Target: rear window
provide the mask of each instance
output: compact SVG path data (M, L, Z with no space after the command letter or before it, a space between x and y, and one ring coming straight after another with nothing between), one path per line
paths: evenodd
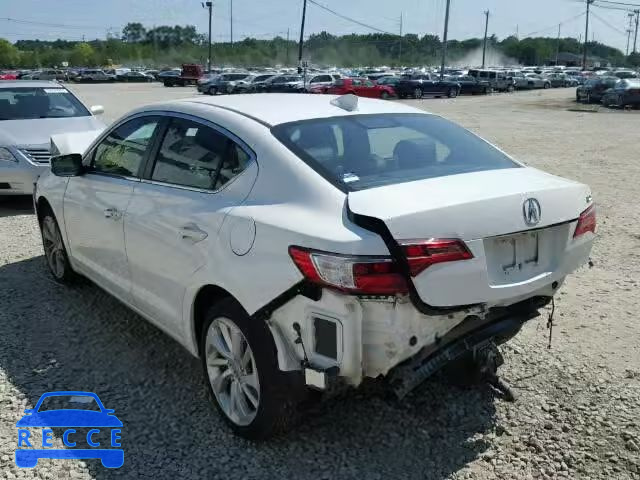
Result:
M520 167L504 154L467 130L440 117L423 114L378 114L348 116L304 121L278 125L271 132L292 151L324 177L344 190L360 190L380 186L445 176L481 171Z

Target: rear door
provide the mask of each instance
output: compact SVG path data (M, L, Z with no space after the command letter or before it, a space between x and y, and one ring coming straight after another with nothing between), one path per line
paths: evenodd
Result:
M159 125L159 116L141 116L121 123L110 131L88 154L89 164L87 173L81 176L70 177L64 197L64 214L66 230L71 255L81 271L124 301L130 301L131 280L124 243L124 222L135 185L139 184L141 167L149 153L151 144Z
M216 256L229 253L229 239L218 240L218 232L228 212L246 198L256 178L257 168L252 151L233 135L217 126L195 117L175 114L167 120L168 124L146 169L143 180L136 185L125 223L126 245L133 285L132 295L135 305L167 329L180 336L184 294L196 272Z

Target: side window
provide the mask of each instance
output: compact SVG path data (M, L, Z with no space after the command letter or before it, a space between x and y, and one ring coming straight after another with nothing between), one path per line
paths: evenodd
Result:
M151 145L151 140L157 128L159 121L159 117L139 117L124 124L111 131L107 137L96 147L90 167L90 171L115 175L130 176L138 176L139 170L145 156Z
M157 181L208 190L217 190L244 170L250 158L243 150L227 137L216 130L189 120L176 118L171 121L161 145L152 174L151 179Z

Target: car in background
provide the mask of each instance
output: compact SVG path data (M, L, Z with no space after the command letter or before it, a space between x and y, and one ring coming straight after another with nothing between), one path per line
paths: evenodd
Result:
M276 75L255 86L256 87L256 91L266 93L297 93L299 84L302 80L302 75Z
M301 93L310 93L313 89L315 93L318 89L327 88L332 85L333 82L343 77L342 75L337 73L332 74L326 73L319 73L321 74L308 75L306 81L302 80L299 83L296 88Z
M18 79L18 73L13 71L0 71L0 80L14 80Z
M504 71L481 69L470 69L467 74L480 80L488 81L495 92L511 92L515 90L515 80Z
M261 74L255 74L251 75L244 79L232 82L233 84L233 93L251 93L255 92L259 90L262 84L276 75L275 73L263 73Z
M69 79L68 72L64 70L54 69L45 69L32 72L26 75L22 75L20 79L27 80L50 80L65 81Z
M401 76L385 76L376 80L376 84L381 85L386 85L395 88L401 80Z
M621 79L635 79L639 78L639 76L637 72L632 70L618 70L614 72L613 71L613 76L615 76Z
M549 79L544 76L540 74L532 73L526 73L525 76L526 82L526 86L521 87L524 89L547 89L551 88L551 83Z
M613 76L606 76L595 76L586 81L584 85L577 87L576 92L576 102L595 103L600 103L605 93L608 89L613 88L621 80L617 77Z
M154 81L154 77L146 73L139 71L127 71L129 72L124 72L116 76L117 81L122 82L144 82L149 83Z
M0 83L0 195L30 195L33 191L33 186L38 176L49 169L51 136L55 134L103 130L104 124L94 116L103 112L103 106L94 106L89 109L65 87L52 81L37 81L19 80Z
M239 73L226 73L213 75L200 79L197 84L197 91L210 95L215 95L219 93L232 93L235 86L235 82L241 81L247 79L251 76L248 72L243 72Z
M402 75L400 81L393 87L399 98L412 98L419 99L428 96L435 96L437 97L446 96L450 98L456 98L460 91L460 86L457 82L446 80L440 80L437 76L427 73Z
M562 73L550 73L545 77L550 81L551 87L556 88L565 88L573 86L573 82L566 74Z
M487 81L478 79L478 78L466 75L467 76L454 76L449 78L449 80L458 83L460 86L459 94L470 94L474 95L481 94L487 94L492 93L493 90L490 83Z
M327 88L325 93L329 94L338 95L352 94L361 97L388 99L397 96L394 88L388 85L380 85L373 81L366 78L342 78L335 81Z
M602 97L601 103L605 106L609 107L614 106L621 108L628 106L640 106L640 79L623 79L616 83L614 87L605 91Z
M165 87L171 87L192 85L196 85L199 79L203 76L204 72L202 66L197 64L183 64L181 70L178 75L173 75L175 74L161 76L161 79Z
M291 425L298 405L311 397L311 389L328 390L337 383L357 387L369 378L386 377L396 396L402 398L453 358L490 356L476 366L495 377L500 356L496 346L510 340L558 294L566 277L588 261L596 233L596 212L589 187L524 165L460 125L405 104L346 96L261 94L191 98L140 107L114 123L84 153L54 157L50 171L38 180L34 201L51 278L64 285L80 273L163 330L199 358L213 404L236 434L254 439L267 437ZM53 295L80 297L78 291L59 289Z
M163 70L165 71L160 71L156 76L156 80L160 81L161 83L165 78L172 77L179 77L181 74L181 72L177 70Z
M77 75L71 79L75 82L113 82L116 80L116 76L113 74L107 74L104 70L100 69L85 69L78 72L78 75Z

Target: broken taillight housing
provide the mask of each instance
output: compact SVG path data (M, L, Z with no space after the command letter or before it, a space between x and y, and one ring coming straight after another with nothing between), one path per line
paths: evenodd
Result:
M597 224L596 217L596 211L595 204L593 204L580 214L577 225L573 237L576 238L589 232L595 233Z
M351 256L317 251L291 245L289 254L303 275L308 281L350 293L377 295L385 295L408 294L408 285L396 261L389 257ZM457 239L431 239L429 240L412 240L400 244L408 263L411 276L416 276L433 264L474 258L464 243Z
M391 295L408 293L408 287L404 278L397 268L397 264L390 258L384 257L348 256L311 250L295 246L290 246L288 251L294 262L306 279L314 283L351 293L375 295Z
M431 239L427 240L412 240L400 242L400 245L408 261L410 270L411 276L415 277L432 265L440 263L471 259L473 255L462 240L456 239Z

